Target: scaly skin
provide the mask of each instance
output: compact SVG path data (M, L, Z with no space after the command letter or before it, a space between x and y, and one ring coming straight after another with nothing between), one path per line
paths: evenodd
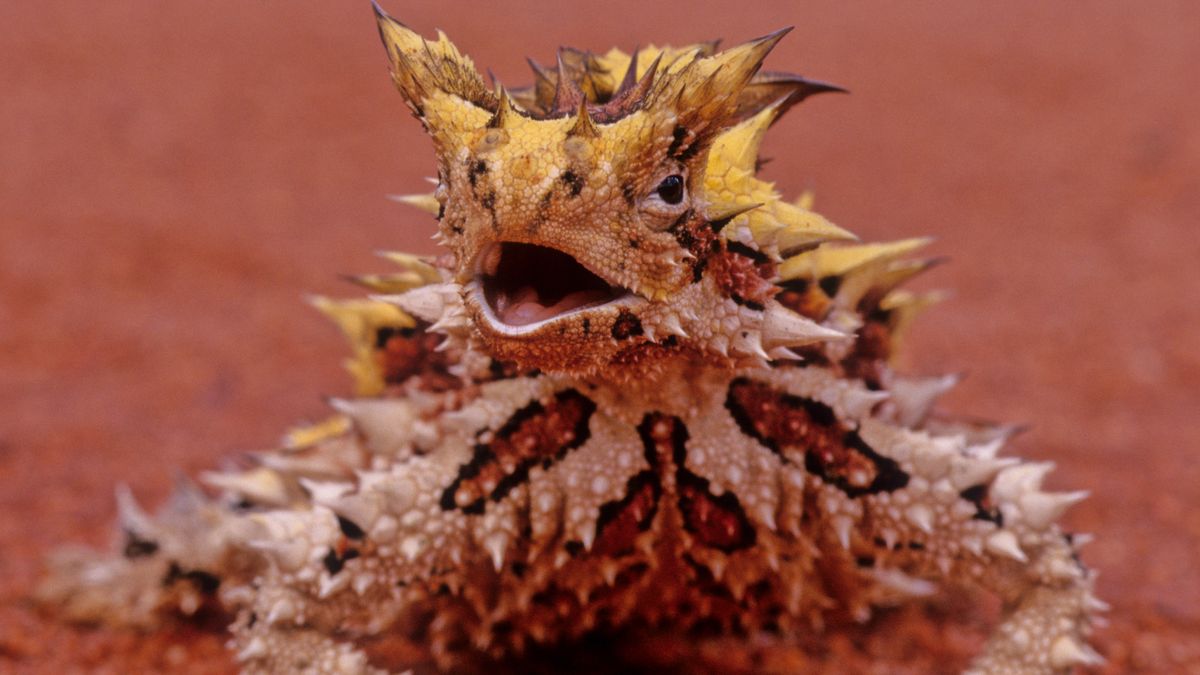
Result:
M1098 659L1085 640L1095 610L1091 575L1054 521L1084 494L1040 491L1048 465L996 457L1006 430L934 420L929 407L953 378L908 379L891 372L887 360L911 316L933 299L896 288L932 262L905 258L922 240L866 245L811 211L808 198L789 204L755 175L758 148L766 128L794 103L832 87L788 75L757 72L782 32L717 53L713 44L596 56L568 50L526 90L490 89L444 36L430 43L381 12L378 20L396 84L434 141L439 172L436 192L402 199L436 214L447 255L432 261L394 253L400 273L358 278L378 295L355 301L316 301L351 337L357 397L332 402L338 416L290 434L282 450L262 454L253 470L205 474L218 499L186 486L162 514L151 518L122 494L123 556L106 559L71 551L59 555L41 596L73 618L142 625L213 602L234 613L237 656L247 672L376 672L363 646L397 634L426 640L439 665L452 669L469 653L496 658L603 629L771 631L785 637L818 629L831 614L866 620L872 605L932 593L938 582L973 582L1001 596L1007 612L971 671L983 673L1060 673Z

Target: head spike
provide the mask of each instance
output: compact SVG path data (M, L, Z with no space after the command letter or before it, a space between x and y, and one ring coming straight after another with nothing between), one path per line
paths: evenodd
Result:
M563 50L560 49L557 58L557 69L556 88L551 113L556 114L568 113L573 110L577 109L581 102L587 100L578 83L572 78L564 61Z
M511 124L513 120L513 116L518 114L513 107L513 101L506 91L502 84L497 83L495 95L498 101L495 112L487 124L487 128L505 128Z
M596 111L596 117L602 122L612 122L633 112L641 107L652 87L662 58L661 51L650 64L641 78L635 81L630 81L631 74L635 74L637 69L637 53L635 52L631 59L630 65L624 81L613 97Z
M600 133L588 110L588 102L581 98L574 123L566 134L569 136L577 136L589 138L595 138L599 137Z
M377 4L373 3L381 39L388 53L394 81L407 102L419 116L424 117L424 108L428 99L439 93L454 95L479 107L492 110L496 103L470 59L460 54L455 46L441 32L436 42L427 41L403 24L386 14Z

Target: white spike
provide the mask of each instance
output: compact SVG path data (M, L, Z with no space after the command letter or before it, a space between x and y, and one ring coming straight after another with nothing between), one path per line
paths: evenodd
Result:
M710 337L710 346L712 350L723 356L728 356L729 348L729 340L727 336L719 334Z
M327 506L333 503L353 489L353 484L346 482L340 482L318 481L301 477L299 481L301 485L309 494L313 502Z
M1056 521L1072 506L1087 498L1090 493L1085 490L1071 492L1059 493L1035 492L1024 495L1018 500L1023 520L1033 527L1039 529L1044 528Z
M371 296L375 300L396 305L405 311L425 321L433 323L441 319L447 308L446 293L446 284L431 284L424 286L418 287L397 295Z
M905 596L914 597L927 597L934 594L937 589L936 585L929 581L911 576L899 570L893 569L877 568L871 570L872 576L886 587Z
M269 652L265 641L260 637L256 636L248 642L246 646L237 653L236 658L239 662L248 662L263 657Z
M753 330L740 330L736 332L732 345L734 349L742 353L757 356L765 360L770 360L769 356L763 348L760 332Z
M949 478L955 489L961 491L973 486L988 483L1001 471L1019 463L1018 458L980 459L965 457L957 461L951 469Z
M1073 637L1068 635L1062 635L1052 644L1049 655L1050 665L1056 670L1085 665L1101 665L1104 660L1099 654L1086 645L1082 644Z
M325 599L342 590L349 584L351 575L347 574L338 574L336 575L324 575L318 585L318 599Z
M1021 548L1015 536L1012 532L1005 530L999 530L988 536L986 540L986 548L993 554L1006 557L1022 563L1028 562L1028 558Z
M771 346L790 346L830 340L846 340L851 339L850 335L823 326L791 310L776 302L771 302L764 312L761 330L764 344Z
M295 615L295 606L289 599L284 598L277 601L270 610L266 618L268 625L272 625L282 621L287 621L293 619Z
M1051 462L1019 464L1001 471L994 480L991 490L991 495L1000 503L1015 503L1025 494L1037 491L1040 487L1046 475L1055 465Z
M484 543L484 547L489 553L496 571L501 571L503 567L506 547L509 539L503 534L496 534L487 538Z
M678 315L674 313L669 313L660 320L662 328L669 334L682 338L687 338L689 335L682 326Z
M117 504L118 522L123 529L128 530L140 535L146 535L154 530L153 522L149 515L141 508L128 485L121 482L115 489L115 497Z
M304 565L308 558L309 548L306 544L294 540L289 542L274 540L247 540L247 546L260 551L268 555L283 572L294 572L298 570Z
M201 481L217 489L231 491L254 502L275 506L285 506L288 502L287 488L279 474L267 467L261 467L244 472L231 473L208 471L200 474Z
M334 398L329 400L330 406L349 417L365 438L367 449L377 454L392 455L400 451L412 441L410 431L417 420L411 404L401 399L346 399Z
M920 530L926 534L932 534L934 530L933 525L934 515L931 509L925 504L918 503L910 506L906 511L907 519Z
M832 519L832 523L834 530L839 542L845 550L849 550L851 543L851 534L854 523L853 519L849 516L837 516Z

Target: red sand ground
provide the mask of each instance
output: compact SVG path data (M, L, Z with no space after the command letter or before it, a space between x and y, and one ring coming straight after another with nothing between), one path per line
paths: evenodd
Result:
M199 471L237 452L269 445L292 422L325 414L319 394L346 392L340 336L301 302L302 292L353 293L335 273L384 268L369 252L379 248L430 249L431 220L386 202L386 193L422 190L431 165L430 147L392 89L366 2L108 2L4 2L0 11L0 379L0 672L228 672L220 633L182 629L152 636L65 627L41 616L24 601L46 550L65 541L106 542L113 517L112 486L122 480L151 504L165 496L172 470ZM770 135L771 175L788 194L815 186L823 212L868 239L936 234L935 252L953 258L924 283L955 290L955 298L927 316L911 340L907 366L924 372L969 371L969 377L945 407L1033 425L1012 451L1058 462L1052 488L1090 488L1095 496L1068 516L1067 527L1098 534L1084 559L1102 572L1099 594L1114 604L1111 626L1097 638L1110 672L1200 673L1200 435L1196 422L1200 404L1200 120L1200 4L1187 2L844 3L651 3L623 0L598 11L517 3L390 2L392 12L428 35L438 25L507 83L524 82L523 56L549 60L559 42L593 48L723 37L734 42L795 23L767 65L845 84L854 96L823 96L799 108ZM715 662L731 669L809 668L821 672L932 672L960 666L981 635L979 610L943 606L889 613L865 630L815 640L807 651L772 650L755 663L742 648L720 652Z

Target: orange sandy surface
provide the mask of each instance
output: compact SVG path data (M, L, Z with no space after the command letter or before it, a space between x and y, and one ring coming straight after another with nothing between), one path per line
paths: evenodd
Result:
M114 484L125 481L149 504L165 497L173 471L197 472L241 451L270 446L286 426L325 414L320 395L346 392L341 337L301 301L302 292L353 294L335 275L385 268L372 249L431 250L432 220L384 200L387 193L422 191L432 167L431 148L391 87L367 2L111 1L85 4L57 1L0 4L0 375L0 672L229 672L220 632L183 627L150 636L63 626L39 614L25 599L46 550L70 540L104 545L112 532ZM1066 527L1098 535L1083 557L1100 572L1099 593L1115 607L1096 644L1111 662L1101 672L1200 673L1200 225L1200 4L1191 2L995 3L655 3L624 1L575 6L510 3L392 2L388 10L427 35L437 26L506 83L525 83L524 55L548 62L559 43L595 49L724 37L733 42L795 24L767 64L848 86L853 96L821 96L796 110L768 136L769 174L789 195L813 186L823 213L869 240L935 234L934 252L953 258L922 283L956 291L916 327L903 366L920 372L965 371L970 376L944 403L948 410L1031 424L1012 452L1059 463L1050 487L1091 489L1094 497L1068 515ZM967 603L884 612L867 628L820 637L797 649L663 645L656 669L693 659L732 670L809 669L813 672L940 672L958 668L978 645L987 613Z

